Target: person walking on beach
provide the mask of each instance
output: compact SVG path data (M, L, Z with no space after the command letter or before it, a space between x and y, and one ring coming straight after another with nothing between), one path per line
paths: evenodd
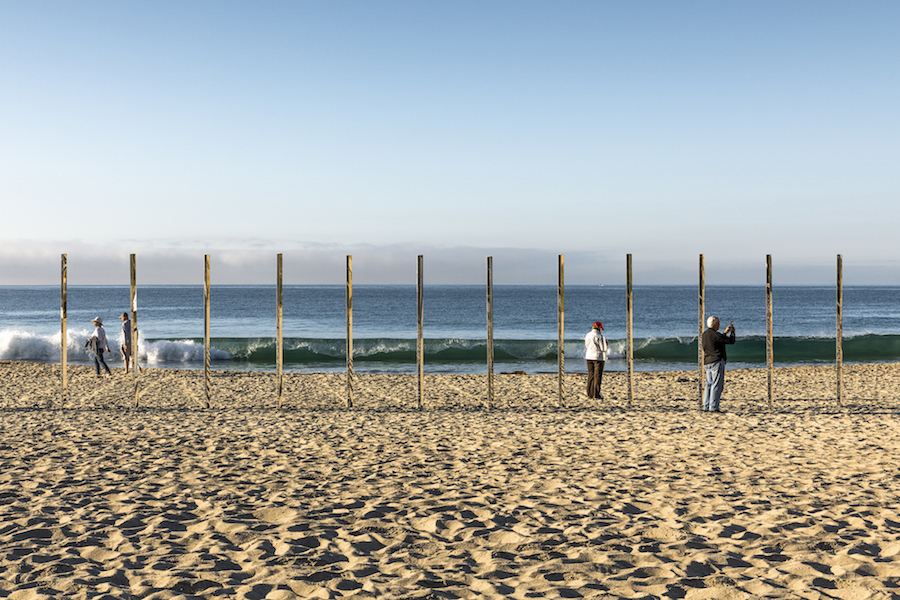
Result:
M725 379L726 345L735 343L735 330L733 322L720 334L718 330L721 325L717 316L710 316L707 320L708 329L703 332L701 340L704 356L705 384L703 396L703 411L720 412L720 401Z
M608 342L602 334L603 326L599 321L594 323L592 329L585 337L585 357L587 365L587 395L589 399L602 399L601 390L602 377L605 363L608 355Z
M122 324L123 343L121 346L121 351L125 367L125 373L129 373L129 366L132 355L132 328L130 319L127 312L123 312L121 316ZM134 362L135 368L139 368L135 359Z
M109 348L108 342L105 330L103 326L101 317L96 317L90 321L95 325L95 330L87 340L85 346L89 346L93 352L96 372L96 376L100 377L100 364L105 369L107 376L111 376L111 372L104 359L104 352L111 352Z

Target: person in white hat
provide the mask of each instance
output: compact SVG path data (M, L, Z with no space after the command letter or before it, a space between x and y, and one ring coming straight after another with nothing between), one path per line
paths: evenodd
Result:
M106 334L103 326L101 317L96 317L90 321L95 325L95 329L91 336L86 341L85 346L90 347L94 354L94 359L96 371L96 376L100 377L100 364L104 368L108 377L111 377L111 372L104 359L104 352L110 352Z

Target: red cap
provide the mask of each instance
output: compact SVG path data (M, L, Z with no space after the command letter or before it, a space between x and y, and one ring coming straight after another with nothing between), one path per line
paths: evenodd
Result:
M603 329L603 327L602 323L598 321L599 322L594 322L593 327L595 329Z

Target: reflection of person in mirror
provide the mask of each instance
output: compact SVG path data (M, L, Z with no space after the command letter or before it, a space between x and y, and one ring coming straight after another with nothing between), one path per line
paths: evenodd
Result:
M96 317L90 321L95 325L95 330L87 340L84 346L89 346L94 354L94 360L96 372L96 376L100 377L100 366L102 365L108 377L112 375L104 359L104 353L110 351L105 330L103 326L101 317Z
M604 328L600 321L594 323L592 329L585 337L585 357L587 364L587 396L591 399L602 399L601 389L602 377L605 363L608 353L608 345L607 341L601 332Z
M733 322L720 334L718 330L720 325L718 317L710 316L707 320L708 329L703 332L701 342L704 355L705 384L703 396L703 411L720 412L720 401L725 382L726 344L735 344L735 331Z

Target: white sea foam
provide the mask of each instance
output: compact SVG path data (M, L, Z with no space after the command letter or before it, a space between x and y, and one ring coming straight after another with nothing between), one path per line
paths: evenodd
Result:
M59 358L60 353L59 334L43 336L19 330L5 329L0 332L0 360L36 360L48 362Z
M0 360L32 360L46 362L55 362L60 360L60 333L48 334L38 334L18 329L5 329L0 331ZM73 360L91 360L91 354L84 344L91 332L86 329L80 328L67 330L67 356Z
M18 329L2 329L0 333L0 360L25 360L47 362L60 362L60 333L42 335ZM188 340L171 341L169 340L139 342L139 361L153 363L203 362L204 357L203 344ZM92 353L83 345L93 330L79 328L67 330L67 358L74 362L90 362L93 358ZM122 361L121 346L121 334L118 338L109 337L109 346L112 353L107 355L107 361ZM228 360L232 356L227 352L212 347L210 355L212 360Z
M138 343L139 360L151 363L196 362L202 362L204 358L204 348L203 344L190 340L179 340L175 341L163 340ZM210 353L211 360L228 360L232 356L227 352L212 347Z

